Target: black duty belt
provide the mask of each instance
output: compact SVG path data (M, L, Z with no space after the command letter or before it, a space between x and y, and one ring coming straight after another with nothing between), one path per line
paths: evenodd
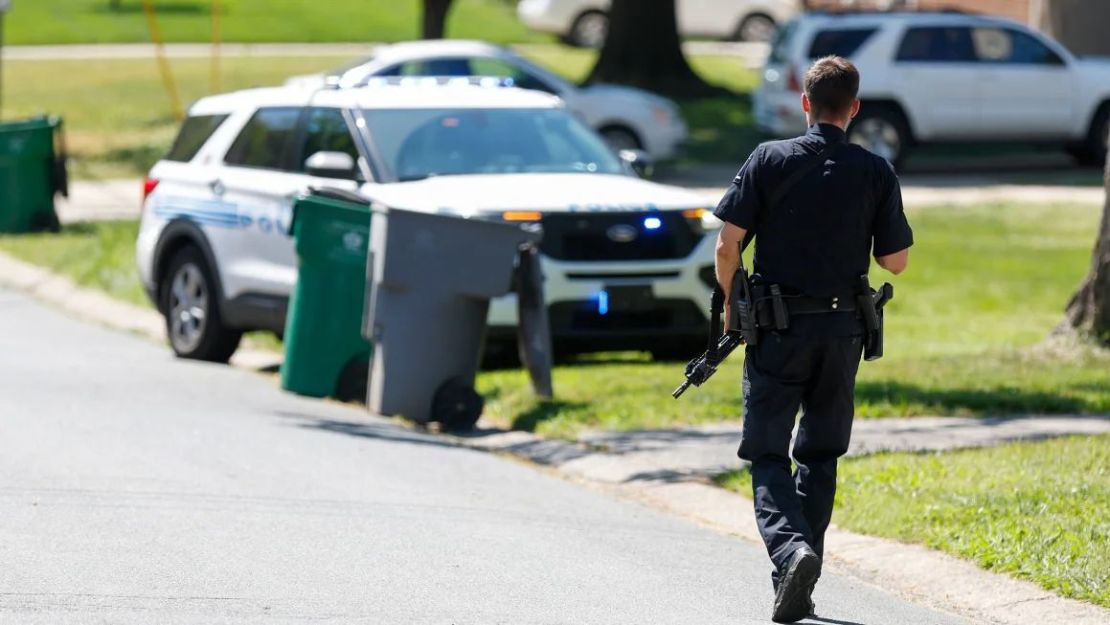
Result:
M822 297L782 295L782 299L788 316L837 313L853 313L857 311L857 304L854 296L847 296L843 295ZM767 294L762 297L757 298L757 309L758 323L763 327L771 328L775 327L772 297Z

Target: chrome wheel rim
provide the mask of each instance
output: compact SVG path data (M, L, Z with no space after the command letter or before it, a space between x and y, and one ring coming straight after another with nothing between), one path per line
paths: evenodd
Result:
M856 144L893 163L899 155L902 147L898 131L893 124L888 121L877 118L871 118L858 121L853 125L850 137L851 142Z
M169 307L170 331L170 340L179 352L190 352L196 349L202 339L206 325L209 300L208 288L203 275L195 264L187 263L178 269L171 282Z
M608 18L602 14L593 13L584 16L578 20L575 26L574 35L576 42L585 47L598 48L602 46L607 35L608 27Z
M763 16L754 16L746 19L741 26L740 35L740 40L746 42L767 42L772 39L776 28L773 21Z

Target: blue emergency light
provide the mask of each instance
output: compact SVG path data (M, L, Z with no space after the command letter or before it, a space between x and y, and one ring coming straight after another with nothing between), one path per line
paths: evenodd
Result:
M645 230L659 230L662 226L662 220L658 217L647 217L643 219L643 226Z

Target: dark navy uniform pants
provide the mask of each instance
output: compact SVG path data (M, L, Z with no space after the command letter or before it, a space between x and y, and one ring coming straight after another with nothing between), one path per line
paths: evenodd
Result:
M848 450L854 410L853 391L862 351L862 330L858 321L842 314L795 317L786 332L764 332L758 345L746 347L743 387L745 411L739 457L750 462L756 520L776 572L771 576L777 585L777 572L783 570L796 549L806 544L823 556L823 538L831 518L836 487L837 460ZM791 472L790 437L800 408L802 413L792 454L796 469Z

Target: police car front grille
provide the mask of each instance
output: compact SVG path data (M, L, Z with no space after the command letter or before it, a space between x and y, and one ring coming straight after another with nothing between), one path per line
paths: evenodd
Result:
M698 244L701 236L679 212L656 211L627 213L574 213L545 215L542 222L544 233L540 248L544 254L555 259L573 261L611 261L676 259L688 256Z

